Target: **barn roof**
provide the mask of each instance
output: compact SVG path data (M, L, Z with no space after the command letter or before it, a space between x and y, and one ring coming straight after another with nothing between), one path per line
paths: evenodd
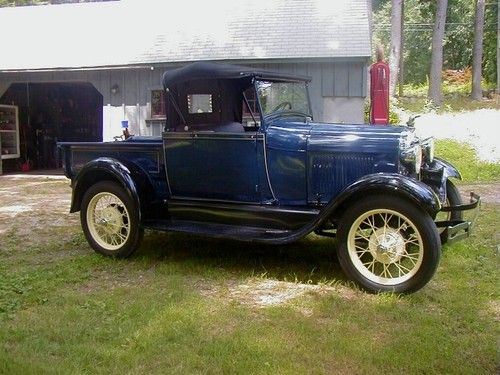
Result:
M198 61L264 60L369 57L370 53L370 36L367 0L235 0L166 2L161 0L123 0L121 1L7 8L0 8L0 32L2 36L0 66L0 71L69 68L115 67L146 64Z

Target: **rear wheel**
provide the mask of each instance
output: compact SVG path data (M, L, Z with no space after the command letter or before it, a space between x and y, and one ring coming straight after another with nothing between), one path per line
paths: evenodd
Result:
M365 289L371 292L391 291L399 293L411 293L421 288L429 281L436 271L440 259L441 249L439 235L432 219L425 211L407 201L397 197L377 196L371 196L359 201L345 213L340 222L338 233L338 255L340 264L346 274L361 285Z
M90 187L84 195L80 215L83 231L87 240L94 250L104 255L109 256L122 258L131 255L137 248L142 240L143 232L139 224L139 214L138 207L120 185L114 182L108 181L102 181Z

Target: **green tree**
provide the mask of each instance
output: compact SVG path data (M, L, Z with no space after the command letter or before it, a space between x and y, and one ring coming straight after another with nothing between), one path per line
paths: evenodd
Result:
M430 64L433 13L430 2L423 2L416 0L405 0L404 23L404 46L402 51L405 70L405 82L418 83L425 82L429 70ZM374 14L374 45L381 44L384 48L385 55L389 57L390 33L390 25L391 3L390 2L380 3Z
M485 0L476 0L476 6L474 26L474 35L473 58L472 90L471 95L473 99L478 100L482 99L482 87L481 89L482 72L483 40L484 31L485 9Z
M405 0L404 24L405 23L403 56L405 68L405 83L422 83L427 81L430 67L432 32L434 17L436 10L436 1L430 0ZM474 20L475 2L471 0L448 0L448 11L444 37L443 62L443 69L465 69L472 66L472 52L474 33ZM493 0L487 0L486 5L483 50L483 78L488 82L496 82L497 68L497 22L498 2ZM390 40L390 24L391 0L377 0L374 4L374 45L381 44L385 49L386 56L388 56Z
M445 27L448 5L448 0L437 0L437 9L435 15L435 20L433 30L432 44L431 61L428 96L436 105L441 105L442 101L442 92L441 88L443 63L443 50Z
M391 72L390 77L390 95L393 96L395 92L396 85L398 80L398 74L400 63L401 52L400 50L402 34L401 36L402 8L403 0L391 0L391 27L390 48L389 63Z
M483 79L490 83L497 82L497 29L499 5L497 1L490 1L492 0L486 2L485 21L483 43Z

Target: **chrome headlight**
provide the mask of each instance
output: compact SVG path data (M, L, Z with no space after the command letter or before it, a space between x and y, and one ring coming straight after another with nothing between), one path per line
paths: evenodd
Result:
M430 137L422 141L421 145L422 145L423 160L428 164L430 164L433 162L434 158L435 147L434 142L434 138Z
M401 161L404 166L409 169L410 173L419 173L422 163L422 148L419 144L415 144L410 147L401 151Z

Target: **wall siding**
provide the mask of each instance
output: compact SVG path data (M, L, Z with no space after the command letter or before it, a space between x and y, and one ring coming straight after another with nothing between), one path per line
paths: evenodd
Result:
M348 97L350 92L349 87L349 66L346 64L338 64L334 66L334 97Z
M334 97L335 75L334 64L321 64L321 83L322 93L321 93L323 97Z
M161 88L161 77L164 71L176 67L171 65L151 68L133 69L115 69L84 71L26 72L0 73L0 96L13 83L29 82L33 83L48 82L90 82L103 96L103 136L105 140L110 140L121 132L121 120L128 119L131 133L142 135L151 135L152 128L146 125L146 120L150 115L150 96L151 90ZM364 98L367 94L367 62L357 61L307 62L296 63L284 62L246 63L242 61L235 62L269 70L310 76L312 80L309 85L312 108L315 121L325 121L334 118L342 122L358 122L358 115L354 115L350 119L348 111L343 113L343 117L339 119L324 110L335 111L330 105L325 106L325 98ZM353 108L355 113L359 112L360 100L352 100ZM117 93L111 93L111 88L117 84L119 88Z

